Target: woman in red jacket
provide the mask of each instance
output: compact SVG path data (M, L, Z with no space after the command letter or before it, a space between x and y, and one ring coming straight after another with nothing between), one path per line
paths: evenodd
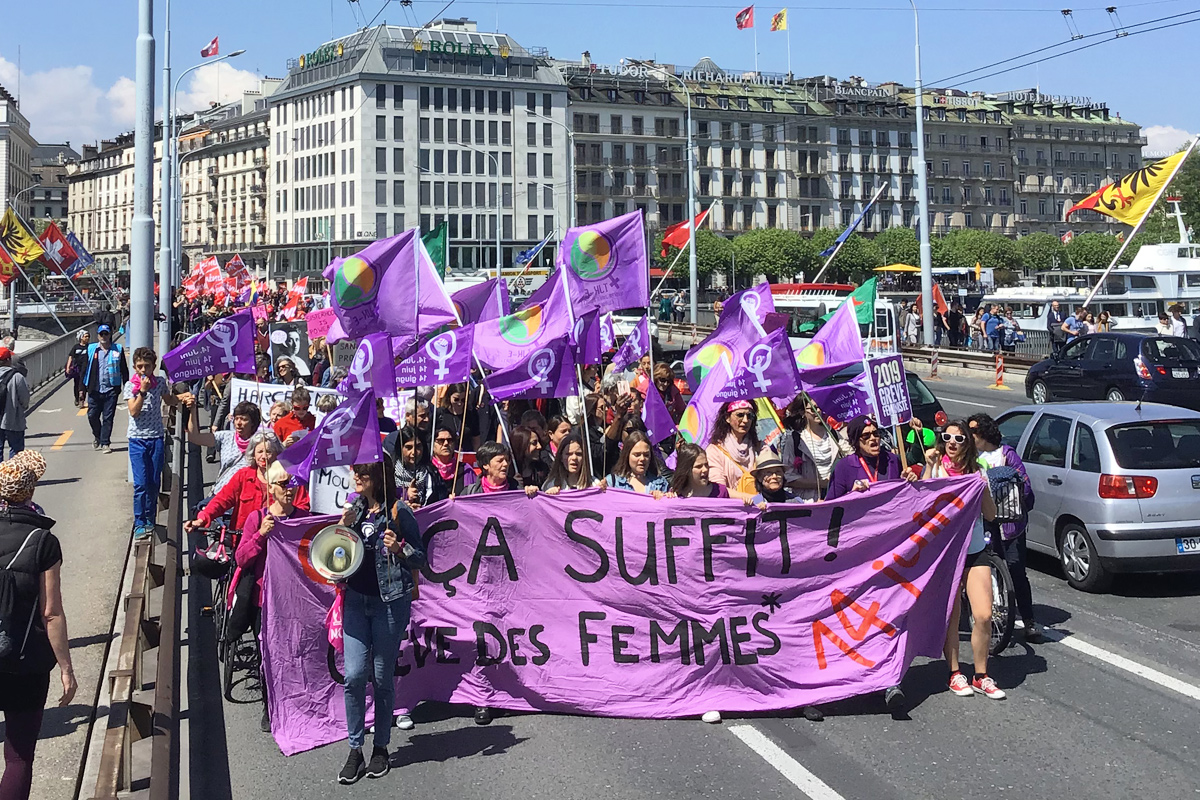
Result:
M232 530L242 531L247 517L251 512L265 508L271 500L266 472L269 466L274 463L282 448L278 439L272 432L255 433L248 444L246 453L251 460L249 465L236 471L228 482L197 515L197 519L185 523L185 529L189 532L195 527L206 528L227 511L231 512ZM310 508L307 490L302 486L296 490L295 505L306 511Z

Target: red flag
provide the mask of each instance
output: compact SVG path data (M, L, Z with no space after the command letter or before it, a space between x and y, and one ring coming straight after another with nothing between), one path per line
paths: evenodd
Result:
M225 265L225 270L227 274L238 279L239 284L244 281L249 279L248 269L243 260L241 259L240 254L235 254Z
M280 317L285 320L293 320L298 312L300 302L307 289L307 277L303 277L296 281L289 292L287 301L280 313Z
M219 49L218 41L219 37L214 37L208 45L200 51L201 57L206 58L218 55Z
M42 261L51 272L62 273L69 269L78 259L78 255L71 246L68 240L53 221L39 238L45 251Z
M939 284L935 282L933 286L933 302L935 313L945 315L949 310L949 306L946 300ZM922 308L922 295L918 295L915 304L917 308Z
M754 6L752 5L738 12L734 19L738 30L754 27Z
M7 286L17 277L17 267L3 246L4 245L0 245L0 284Z
M690 230L692 225L698 230L705 220L708 213L708 208L691 221L684 221L671 226L663 233L661 257L666 258L668 253L667 245L682 249L688 244Z

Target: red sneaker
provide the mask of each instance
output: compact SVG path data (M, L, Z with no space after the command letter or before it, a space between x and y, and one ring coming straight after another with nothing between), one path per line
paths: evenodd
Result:
M998 687L993 679L989 675L981 680L978 678L973 679L971 683L971 689L975 692L995 700L1001 700L1006 698L1006 693Z
M949 681L949 688L955 694L962 697L968 697L973 696L973 690L967 678L960 672L955 672L951 677Z

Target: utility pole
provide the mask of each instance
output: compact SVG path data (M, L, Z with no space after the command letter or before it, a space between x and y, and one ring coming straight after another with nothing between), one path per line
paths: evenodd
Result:
M174 194L175 181L173 171L174 119L171 86L171 40L170 17L171 0L165 0L165 17L163 77L163 124L160 181L160 232L159 267L159 313L162 318L159 323L159 355L165 354L170 348L170 329L171 325L174 276L174 217L176 204Z
M136 110L134 140L134 211L131 236L130 309L128 347L133 348L153 345L154 284L154 220L152 211L153 197L153 114L155 43L153 31L153 0L138 0L138 35L136 41L135 92Z

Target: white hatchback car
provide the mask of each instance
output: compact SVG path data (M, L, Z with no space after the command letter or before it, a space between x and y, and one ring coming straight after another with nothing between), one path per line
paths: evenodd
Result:
M1114 573L1200 571L1200 412L1152 403L1085 402L1015 407L997 418L1005 442L1016 449L1024 462L1037 497L1030 513L1027 541L1030 549L1058 557L1070 585L1085 591L1105 591Z

